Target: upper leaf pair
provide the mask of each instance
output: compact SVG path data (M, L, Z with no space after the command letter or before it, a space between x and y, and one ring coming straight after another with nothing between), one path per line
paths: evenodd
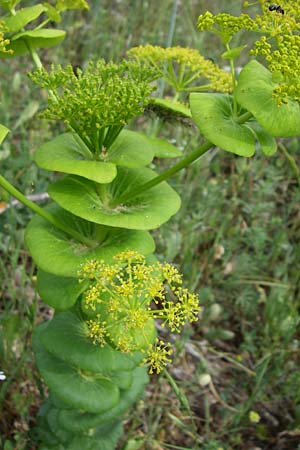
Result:
M292 99L287 103L279 106L272 94L276 84L273 80L272 73L256 61L250 61L239 75L235 98L222 94L193 93L190 97L190 103L193 119L205 137L215 145L225 150L239 155L248 157L253 155L259 146L265 154L270 155L276 151L276 143L274 137L280 136L284 137L300 135L300 104ZM235 114L233 104L236 100L239 106L239 114ZM247 111L252 114L244 115Z

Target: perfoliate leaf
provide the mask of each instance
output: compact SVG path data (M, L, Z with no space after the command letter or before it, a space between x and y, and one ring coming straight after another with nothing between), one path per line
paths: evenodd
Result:
M157 175L152 170L144 168L140 169L127 169L119 167L117 176L112 183L104 186L105 190L99 190L98 185L95 183L76 176L68 176L50 186L48 190L51 197L61 206L72 213L89 221L114 227L120 227L130 229L145 230L157 228L177 212L180 206L180 197L165 181L156 186L140 194L125 204L121 204L114 207L110 207L110 203L115 199L122 195L126 194L154 178Z
M44 2L43 5L45 7L45 11L50 20L55 22L57 23L61 22L61 17L60 12L58 12L56 8L47 2Z
M65 277L77 277L78 271L81 265L88 260L95 259L102 259L107 262L111 262L113 256L122 251L131 249L146 255L154 252L154 240L148 232L138 230L136 231L117 228L110 228L85 221L71 214L55 205L51 205L46 209L58 219L96 242L92 247L86 246L70 237L56 228L46 220L39 216L33 217L26 229L25 236L26 243L35 262L43 271Z
M144 134L128 130L122 130L120 134L109 149L105 160L116 164L118 165L130 168L136 168L148 165L154 157L154 154L151 143L151 139Z
M13 36L10 43L6 48L8 50L13 50L13 54L5 52L1 52L0 55L1 58L10 58L26 54L29 51L25 41L29 42L32 49L41 48L47 48L56 45L62 41L65 37L66 32L62 30L48 29L35 29L17 33Z
M4 18L3 22L9 33L14 33L21 30L28 24L38 18L46 9L42 4L38 4L33 6L28 7L17 10L15 15Z
M142 133L132 131L124 129L120 134L108 151L106 160L114 163L118 165L130 168L136 168L145 166L151 162L154 157L171 158L181 156L181 152L174 146L165 140L164 139L149 137Z
M84 371L92 372L96 374L100 373L108 378L111 372L122 371L132 371L140 362L142 356L138 353L133 354L120 352L107 345L103 347L93 344L92 339L88 337L89 330L86 322L80 319L74 314L70 312L63 312L56 315L39 334L40 341L47 351L61 360Z
M37 164L44 169L68 173L78 175L100 183L110 183L115 177L117 172L115 164L107 162L97 161L93 159L93 155L81 139L75 133L65 133L58 136L51 141L44 144L39 148L35 154L34 159Z
M121 435L123 430L121 422L114 423L104 426L99 427L95 430L90 430L93 432L88 436L80 435L73 438L71 442L68 446L68 450L111 450L115 449L118 441Z
M108 410L117 405L119 398L119 388L106 378L98 374L92 375L79 370L77 368L66 363L62 360L55 357L45 350L41 343L40 337L43 329L47 327L47 323L36 328L33 338L33 344L37 366L42 376L52 392L65 403L75 408L94 413L100 413ZM62 346L65 343L61 342Z
M193 119L203 135L207 139L215 145L222 149L236 154L242 156L252 156L255 152L255 139L254 135L247 125L237 123L233 114L233 110L232 97L226 94L206 93L192 93L190 96L190 103Z
M59 311L67 310L73 306L80 295L87 287L85 282L79 283L78 278L65 277L61 277L39 270L37 276L37 290L41 297L43 302Z
M255 60L252 60L244 67L239 76L236 94L239 104L251 112L260 124L270 135L275 136L287 137L292 136L299 136L300 132L300 104L290 98L288 104L277 105L277 101L272 94L274 89L277 85L273 79L273 74L266 68Z
M88 430L88 429L97 427L98 425L107 423L123 415L137 400L141 396L148 381L147 371L145 367L140 367L133 370L133 381L129 390L121 390L120 395L120 399L117 405L109 411L102 414L95 415L97 414L82 413L78 411L70 410L61 410L58 418L59 422L64 429L76 433L80 433Z

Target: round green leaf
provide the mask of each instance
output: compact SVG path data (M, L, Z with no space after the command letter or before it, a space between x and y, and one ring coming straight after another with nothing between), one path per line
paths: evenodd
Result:
M39 269L37 276L37 289L44 303L58 310L67 310L73 306L80 295L87 287L87 282L79 282L77 278L65 277L60 277L43 271Z
M234 120L233 111L232 97L226 94L208 93L192 93L190 96L190 105L194 121L201 132L210 142L222 149L236 154L242 156L251 157L255 152L255 138L252 132L246 124L239 124Z
M56 205L51 205L46 209L52 214L61 221L80 232L85 236L95 241L95 245L91 247L86 246L81 243L76 241L61 231L57 229L51 224L40 216L34 216L26 228L25 237L27 246L37 266L46 272L65 277L76 277L79 269L82 264L88 260L97 259L102 259L107 262L111 262L114 255L122 251L132 249L146 255L152 253L155 247L153 239L149 233L144 231L138 231L107 227L88 222L70 214Z
M133 374L132 371L127 370L129 371L116 371L109 373L109 377L111 381L115 384L121 389L129 389L132 383L133 378Z
M236 47L229 50L225 52L221 55L222 59L234 59L240 56L241 52L247 47L247 45L243 45L243 46Z
M112 450L116 448L119 439L121 435L123 430L122 423L118 422L118 423L109 424L108 426L99 427L99 428L95 430L91 430L92 433L91 436L78 435L73 438L66 448L66 450Z
M278 106L276 100L272 95L273 90L278 84L274 82L272 73L266 68L255 60L252 60L244 67L239 76L236 93L238 103L252 113L257 120L266 131L273 136L280 136L284 137L300 135L300 104L290 99L288 103Z
M58 417L58 421L63 428L74 433L79 433L87 431L87 430L109 422L123 415L137 400L142 394L148 381L148 377L146 369L142 367L134 369L133 374L133 381L130 390L122 390L120 394L120 399L117 405L107 412L97 415L71 410L61 410Z
M61 206L72 213L89 221L114 227L145 230L158 228L163 223L167 221L171 216L177 212L180 206L180 198L176 192L165 182L164 182L142 193L126 204L118 205L112 208L108 205L115 198L127 194L134 189L136 189L156 176L155 172L149 169L144 168L140 169L128 169L120 167L116 178L109 184L105 186L106 191L100 191L96 183L76 176L68 176L49 187L48 191L51 197Z
M94 413L100 413L108 410L114 407L119 402L119 390L117 386L104 377L98 374L92 374L78 369L53 356L44 349L40 342L40 334L43 326L39 326L35 331L33 341L36 363L41 374L51 391L61 400L75 408Z
M9 17L3 18L3 22L8 32L13 33L19 31L23 28L28 24L36 19L45 11L46 11L46 7L41 4L36 5L20 9L16 11L15 15Z
M46 418L48 427L53 434L54 435L58 438L59 442L64 443L69 443L73 436L70 432L71 431L65 431L67 430L61 428L59 422L58 418L59 414L59 410L55 408L51 407L47 412Z
M141 355L137 353L133 355L120 352L107 345L103 347L93 344L91 340L88 336L89 330L86 322L80 319L74 314L70 312L63 312L56 315L39 334L40 341L47 351L58 358L85 371L105 374L109 376L111 372L132 370L140 361Z
M81 139L74 133L65 133L58 136L53 140L42 145L35 154L34 159L37 164L44 169L78 175L97 182L100 183L110 183L115 177L117 172L116 169L115 164L93 160L93 155Z
M25 41L29 42L32 49L41 48L46 48L54 46L61 42L65 37L65 31L56 29L43 29L39 29L29 30L15 34L11 39L10 44L5 48L8 50L13 50L13 54L7 53L1 53L1 58L8 58L23 55L29 51Z
M135 168L145 166L151 162L154 156L151 141L146 135L126 129L122 131L109 149L106 156L105 161L111 162L123 167Z

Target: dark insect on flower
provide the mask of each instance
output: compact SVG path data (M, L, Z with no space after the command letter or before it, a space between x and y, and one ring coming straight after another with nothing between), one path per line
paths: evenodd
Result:
M283 16L284 12L284 11L282 7L278 5L274 4L272 4L268 7L269 11L275 11L282 14Z

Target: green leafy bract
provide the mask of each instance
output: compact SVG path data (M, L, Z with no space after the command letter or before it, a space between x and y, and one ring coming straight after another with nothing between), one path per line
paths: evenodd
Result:
M145 230L157 228L177 212L180 206L180 198L176 192L165 182L158 185L142 193L129 202L112 207L109 206L112 201L121 195L128 194L132 189L136 189L156 176L155 172L149 169L144 168L140 169L131 169L119 168L117 177L110 184L103 186L106 190L101 190L97 184L79 177L73 176L68 176L50 186L48 190L51 197L61 206L72 213L89 221L114 227Z
M145 367L138 367L133 372L133 381L130 389L121 391L119 403L112 409L104 413L98 415L86 413L82 413L78 411L70 410L60 410L58 421L64 429L76 433L87 431L88 429L96 427L100 424L104 424L111 421L124 414L128 408L132 406L141 395L148 381L148 377Z
M30 43L31 49L42 48L46 48L54 46L61 42L65 37L66 32L62 30L46 29L36 29L32 30L29 30L17 33L10 40L10 44L5 48L8 50L13 50L13 54L2 52L1 55L2 58L8 58L23 55L29 52L26 42Z
M104 426L99 427L95 430L92 430L91 436L87 436L81 435L74 437L69 445L68 444L67 450L111 450L115 449L118 441L123 431L122 424L118 422Z
M86 321L81 320L74 314L70 312L63 312L57 314L43 329L39 334L40 341L47 351L61 360L79 368L82 370L109 376L110 372L131 370L141 362L141 356L139 353L131 354L123 353L115 350L108 345L101 347L92 343L92 340L88 337L89 331Z
M136 168L145 166L151 162L154 157L173 158L181 156L181 152L173 145L163 139L157 138L149 137L141 133L128 130L123 130L110 148L107 154L106 160L114 163L118 165L130 168Z
M203 135L211 142L222 149L236 154L242 156L251 157L255 152L255 138L252 132L246 124L239 124L234 120L233 111L232 97L226 94L194 93L190 95L190 103L193 119Z
M42 145L35 154L34 159L37 164L44 169L58 171L81 176L99 183L110 183L115 177L117 172L114 164L107 162L97 161L93 159L93 155L81 139L74 133L65 133L58 136L53 140Z
M25 26L39 17L42 13L46 11L46 7L40 3L36 5L24 8L18 10L14 16L4 17L3 22L8 32L13 33L22 30Z
M45 303L59 311L67 310L73 306L80 295L87 287L87 282L79 283L78 278L66 277L60 277L43 271L39 269L37 276L37 290L43 301Z
M143 134L128 130L122 130L120 134L109 149L105 160L112 162L118 165L130 168L135 168L145 166L151 162L154 156L154 154L151 143L151 138L147 138L147 136Z
M88 222L72 215L55 205L51 205L46 209L52 214L61 221L80 232L85 236L92 239L96 242L93 247L86 246L81 243L76 241L56 228L40 216L33 217L26 229L25 237L26 243L33 258L39 268L46 272L65 277L76 277L81 264L92 259L102 259L107 262L111 262L113 256L122 251L131 249L147 255L154 251L154 242L150 234L144 231L135 231L117 228L110 228Z
M248 63L243 69L239 75L237 88L236 92L237 100L243 107L250 111L261 125L270 135L279 137L298 136L300 133L300 104L290 98L288 104L277 105L276 99L272 96L273 90L277 85L273 80L273 76L271 72L257 61L253 60Z

